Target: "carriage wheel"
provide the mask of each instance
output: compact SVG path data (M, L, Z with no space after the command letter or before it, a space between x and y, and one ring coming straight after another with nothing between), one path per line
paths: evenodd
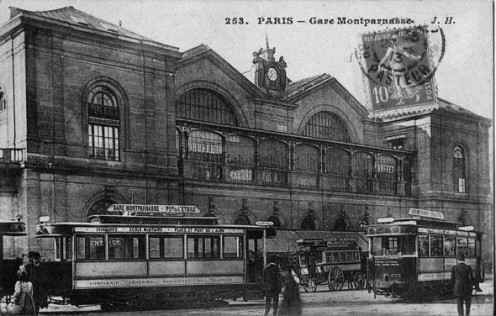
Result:
M329 271L328 278L328 286L331 291L337 291L342 289L344 284L344 275L343 271L339 268L338 267L334 267Z
M316 292L317 286L317 284L312 280L314 279L311 279L307 282L309 283L304 284L304 288L305 292Z
M353 280L353 284L356 289L361 290L365 288L366 281L366 277L363 273L359 272L358 272L354 274Z

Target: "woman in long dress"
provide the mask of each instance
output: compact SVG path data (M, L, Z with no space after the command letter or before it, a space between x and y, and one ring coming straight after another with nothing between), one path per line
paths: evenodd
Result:
M18 280L15 285L14 300L16 304L8 306L7 313L13 315L37 315L35 308L33 298L33 285L28 279L26 271L21 269L18 273Z
M283 300L279 310L279 315L287 315L298 316L302 314L301 300L300 297L298 285L291 274L287 270L282 273L282 281L284 284L284 289Z

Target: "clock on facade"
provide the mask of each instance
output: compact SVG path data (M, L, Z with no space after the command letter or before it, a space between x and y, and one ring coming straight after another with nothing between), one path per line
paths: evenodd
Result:
M269 80L274 81L277 79L278 75L277 71L276 70L276 69L271 67L271 68L268 69L268 74L267 72L268 78Z

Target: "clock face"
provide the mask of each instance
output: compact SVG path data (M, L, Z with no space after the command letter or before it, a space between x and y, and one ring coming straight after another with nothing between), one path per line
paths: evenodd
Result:
M276 80L278 76L277 71L273 68L269 68L268 71L268 76L269 80L274 81Z

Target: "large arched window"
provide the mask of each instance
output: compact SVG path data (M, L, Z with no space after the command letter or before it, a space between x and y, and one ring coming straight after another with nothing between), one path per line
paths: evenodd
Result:
M231 104L220 94L212 90L200 88L186 91L176 101L176 118L189 119L191 120L237 126L238 124L238 120Z
M379 193L384 194L395 194L396 192L397 168L396 159L390 156L384 155L378 155L375 162L376 175L378 183L378 187Z
M251 183L254 179L255 157L255 142L251 139L247 137L237 135L227 136L226 143L226 148L227 164L229 169L227 177L230 181L235 182Z
M317 181L317 175L319 164L319 152L317 148L313 146L307 145L299 145L294 147L294 167L295 175L297 178L297 185L304 187L316 187L318 182Z
M306 124L303 133L306 137L307 136L329 140L346 142L350 142L350 137L346 125L342 119L334 113L326 111L322 111L313 115Z
M356 192L361 193L373 193L373 180L374 160L372 155L368 153L362 152L358 152L353 155L353 172Z
M2 111L6 109L7 108L6 97L4 89L1 86L0 88L0 111Z
M269 139L260 141L259 146L259 159L260 173L259 177L263 184L276 185L287 185L288 157L288 152L287 145L279 141Z
M119 151L119 129L120 125L119 106L117 98L113 91L109 87L102 85L98 85L91 89L87 96L88 110L88 148L90 158L110 160L119 160L120 156Z
M465 154L463 148L458 146L454 148L453 157L453 172L454 176L455 192L462 193L467 193L466 184L466 171Z
M323 184L325 189L328 189L334 191L338 191L345 192L349 190L349 186L351 163L351 156L348 152L341 149L335 148L331 148L327 150L325 158L324 179Z
M222 137L218 134L212 132L199 130L201 131L192 131L189 136L188 141L187 159L185 162L185 168L184 172L187 177L195 179L208 180L220 180L222 177L222 168L221 168L223 156Z

